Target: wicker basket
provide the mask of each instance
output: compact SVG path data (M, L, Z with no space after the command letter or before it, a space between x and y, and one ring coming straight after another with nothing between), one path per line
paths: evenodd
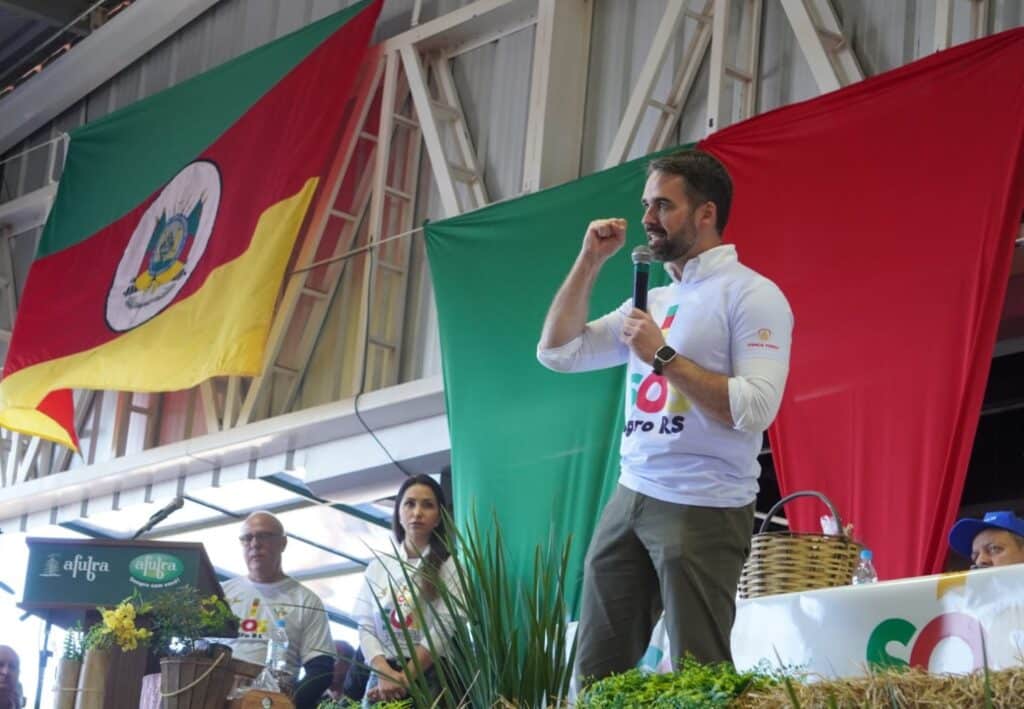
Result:
M788 532L764 532L774 512L787 502L799 497L816 497L828 507L842 531L842 522L836 508L826 496L814 491L798 491L782 498L767 514L759 532L753 535L750 554L743 568L738 588L739 598L745 599L777 594L848 585L858 562L861 545L844 535L829 535Z

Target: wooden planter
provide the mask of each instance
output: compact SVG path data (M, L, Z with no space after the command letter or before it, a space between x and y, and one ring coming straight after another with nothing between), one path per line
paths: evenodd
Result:
M74 709L109 709L113 707L138 707L147 654L144 647L126 653L116 648L103 650L91 649L86 652L78 681L77 695L74 702Z
M294 703L285 695L280 693L261 690L250 690L241 697L234 699L230 705L230 709L295 709Z
M77 696L78 683L83 661L62 658L57 667L57 672L54 690L55 694L55 709L74 709Z
M230 651L215 657L193 656L165 658L161 660L161 685L162 709L222 709L233 684L234 678L230 665Z
M112 650L88 649L85 654L78 681L74 709L103 709L107 682L107 677L110 666Z

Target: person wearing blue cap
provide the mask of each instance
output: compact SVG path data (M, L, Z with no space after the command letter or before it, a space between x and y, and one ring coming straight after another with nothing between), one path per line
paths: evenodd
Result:
M972 518L961 519L951 529L949 535L949 545L956 552L971 559L972 568L983 568L1005 566L1024 562L1024 520L1009 511L987 512L981 520Z

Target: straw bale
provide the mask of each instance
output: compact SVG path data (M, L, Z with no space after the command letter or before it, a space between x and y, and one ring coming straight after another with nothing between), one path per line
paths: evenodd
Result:
M789 684L802 709L889 707L932 709L954 707L970 708L993 707L997 709L1019 709L1024 706L1024 667L987 672L991 693L991 704L986 703L986 672L980 671L967 675L952 675L930 674L917 668L880 670L867 677L842 680L822 680L810 682L793 681ZM784 683L767 692L744 695L737 704L738 709L776 709L795 706Z

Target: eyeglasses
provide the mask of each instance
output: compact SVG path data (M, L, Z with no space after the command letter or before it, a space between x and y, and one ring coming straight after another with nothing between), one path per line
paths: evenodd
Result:
M249 533L243 534L238 537L240 543L244 546L248 546L255 542L265 543L272 539L278 538L283 536L282 534L267 532L259 532L255 533Z

